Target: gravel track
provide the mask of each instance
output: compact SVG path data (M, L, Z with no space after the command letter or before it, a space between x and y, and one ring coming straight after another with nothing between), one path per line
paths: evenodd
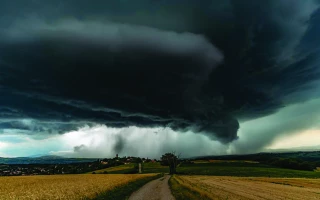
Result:
M129 200L175 200L175 199L172 195L171 191L168 184L168 181L170 177L169 175L165 175L164 177L154 180L148 183L135 192L130 196Z

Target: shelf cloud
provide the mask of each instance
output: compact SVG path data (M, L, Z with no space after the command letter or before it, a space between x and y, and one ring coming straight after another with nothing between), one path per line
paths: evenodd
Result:
M127 1L97 1L93 4L83 0L59 1L32 1L17 7L10 1L3 1L0 11L4 17L0 22L0 131L14 130L26 134L63 134L87 126L93 127L99 125L117 128L131 127L150 128L169 128L180 133L191 132L204 135L210 140L215 140L227 145L239 139L238 131L242 124L267 117L278 116L285 108L312 101L320 97L319 78L319 44L320 18L319 1L313 0L290 1L282 0L257 1L253 0L234 1L217 0L191 1L161 1L141 0L134 3ZM268 144L279 134L283 134L283 126L280 131L276 128L272 129L272 136L251 150L257 150ZM120 135L114 147L117 151L122 151L126 139L125 135ZM314 125L304 123L295 130L305 130ZM264 138L270 131L254 130ZM87 146L74 146L76 152L85 150ZM295 117L290 113L287 120Z

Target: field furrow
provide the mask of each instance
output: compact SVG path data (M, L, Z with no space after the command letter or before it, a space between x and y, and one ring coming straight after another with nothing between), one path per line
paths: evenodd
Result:
M239 177L231 177L201 176L178 176L177 178L184 183L196 188L204 193L213 199L259 199L291 199L295 200L308 199L320 199L320 179L292 178L261 178Z

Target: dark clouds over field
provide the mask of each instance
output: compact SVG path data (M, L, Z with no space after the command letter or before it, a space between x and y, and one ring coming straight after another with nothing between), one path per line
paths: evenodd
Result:
M110 127L167 127L180 132L189 131L206 135L211 139L226 143L230 143L238 138L239 121L244 122L273 114L289 106L318 98L320 94L318 84L319 74L320 14L319 1L297 0L276 0L258 1L254 0L186 1L145 0L135 1L86 1L82 0L46 1L12 1L6 0L0 2L0 114L0 130L14 129L23 133L62 134L86 125L104 124ZM291 126L289 122L292 115L288 115L285 124L274 129L271 135L266 131L261 131L261 136L268 142ZM314 125L303 124L295 130L306 129Z

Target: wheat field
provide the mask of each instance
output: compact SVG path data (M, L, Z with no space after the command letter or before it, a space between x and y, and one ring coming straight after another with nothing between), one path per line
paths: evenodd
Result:
M88 198L94 198L98 194L102 192L108 191L116 187L138 179L153 176L156 174L106 174L80 174L78 175L55 175L33 176L0 177L0 199L3 200L17 199L21 200L28 199L65 199L70 200Z
M294 178L267 178L245 177L199 176L175 176L175 179L186 187L195 191L212 199L226 199L230 200L245 199L252 199L256 200L263 199L292 199L296 200L307 199L312 199L316 200L320 199L320 179Z

